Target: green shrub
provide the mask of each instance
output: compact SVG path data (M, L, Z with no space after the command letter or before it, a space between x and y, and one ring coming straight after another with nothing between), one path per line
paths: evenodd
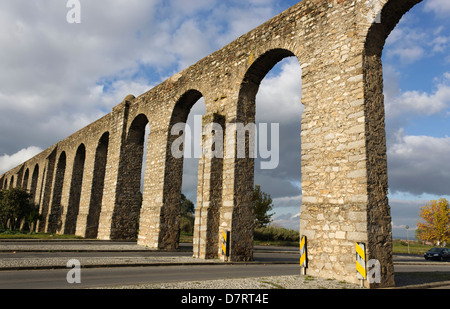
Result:
M267 227L261 227L255 228L254 233L254 239L258 241L282 241L299 242L300 238L299 231L284 228L269 226Z
M180 231L183 232L192 234L194 229L194 218L191 214L191 216L187 215L183 215L180 219Z

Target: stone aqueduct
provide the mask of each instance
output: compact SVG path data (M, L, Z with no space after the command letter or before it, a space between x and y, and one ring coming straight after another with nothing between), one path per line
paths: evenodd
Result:
M404 14L421 0L304 0L284 12L138 97L128 96L107 115L51 147L0 177L0 188L23 187L31 191L45 219L38 223L38 231L76 234L90 238L107 239L135 239L138 232L138 244L154 248L177 248L180 216L179 204L182 181L183 160L171 156L171 145L177 137L170 134L172 125L186 121L191 108L198 99L204 98L207 111L203 119L204 126L214 122L222 125L236 123L252 123L255 117L255 98L260 82L276 63L288 56L296 56L302 68L302 102L305 108L302 118L302 152L301 156L303 201L301 208L300 232L308 237L309 275L357 282L355 271L355 242L366 242L367 259L378 259L381 264L381 283L369 286L390 286L394 284L392 254L391 219L387 196L388 191L381 54L386 38ZM223 229L231 231L231 260L251 260L253 256L252 210L251 203L253 184L253 159L236 157L236 144L230 143L223 147L234 147L232 156L223 158L202 157L199 164L197 201L194 242L194 256L205 259L221 256L219 243ZM142 201L140 207L140 183L145 127L150 124ZM236 139L235 131L224 131L226 138Z

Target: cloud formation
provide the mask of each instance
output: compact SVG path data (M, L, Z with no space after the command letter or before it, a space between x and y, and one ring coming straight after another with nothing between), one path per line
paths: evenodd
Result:
M0 174L2 174L28 160L43 151L44 150L38 147L32 146L25 149L23 149L12 155L9 155L5 154L0 156Z

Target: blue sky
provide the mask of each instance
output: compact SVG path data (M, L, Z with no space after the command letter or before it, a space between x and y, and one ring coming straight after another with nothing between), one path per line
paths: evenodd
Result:
M97 0L93 1L81 0L81 24L68 24L66 20L66 0L1 0L0 12L0 119L0 173L15 166L108 113L129 94L139 95L261 24L298 1L254 0L245 1L191 0ZM383 54L390 194L394 236L399 237L405 235L405 225L415 228L419 207L429 200L450 195L450 170L448 156L450 149L450 126L448 121L450 102L450 0L425 0L405 16L388 38ZM257 99L257 122L280 122L280 166L272 171L255 170L255 180L274 200L275 224L298 229L298 215L301 202L300 144L301 94L301 69L295 58L288 58L277 65L263 81ZM196 165L185 164L183 191L195 201ZM194 106L190 116L203 113L205 104L201 101ZM275 100L280 107L274 114L272 106Z
M448 159L450 148L450 129L449 116L450 88L450 1L425 0L406 14L388 38L383 53L383 60L385 83L386 120L388 144L388 171L390 190L390 203L392 211L394 236L406 236L404 226L408 225L414 230L418 217L418 208L429 200L441 197L448 197L450 189Z

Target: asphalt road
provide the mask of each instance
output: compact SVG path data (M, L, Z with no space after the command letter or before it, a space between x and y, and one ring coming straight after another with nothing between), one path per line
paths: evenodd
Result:
M287 275L299 275L299 256L295 248L277 247L255 247L254 258L257 264L209 265L202 265L182 266L178 265L135 267L83 268L81 273L82 279L80 284L72 285L68 283L66 277L69 269L0 271L0 289L77 289L97 287L131 285L133 284L206 280ZM74 242L65 244L65 249L60 251L43 249L29 252L19 250L12 252L0 251L0 259L43 258L65 258L70 259L100 257L128 258L139 257L192 257L192 248L185 244L181 251L175 252L136 251L130 250L125 252L118 250L100 250L102 243L95 243L94 250L90 251L82 251ZM395 257L395 272L404 280L404 284L414 284L414 280L418 280L438 274L441 281L450 280L450 263L440 263L426 262L422 257L403 255ZM23 245L24 242L12 243L8 245ZM120 245L117 243L111 243L104 246L112 245ZM54 242L54 246L63 244ZM4 249L6 244L2 243Z
M87 269L83 269L81 273L81 284L69 284L66 279L68 271L63 269L57 270L21 271L4 271L0 272L0 289L58 289L85 288L127 285L145 283L174 282L204 280L213 280L225 278L259 277L263 276L280 275L296 275L299 271L298 265L264 265L258 264L256 265L216 265L182 266L142 267L102 268Z
M251 265L247 264L230 265L154 266L139 267L83 268L81 284L71 285L65 280L69 269L39 270L30 270L0 271L0 289L76 289L96 287L128 285L132 284L189 281L196 280L210 280L228 278L256 277L278 275L295 275L299 273L298 261L299 255L294 248L280 247L274 248L256 247L254 258L258 264ZM35 242L18 241L2 243L0 255L0 259L36 259L59 258L67 259L88 258L130 258L128 259L147 257L192 257L192 245L182 244L180 250L176 252L138 250L128 243L108 242L44 242L42 246ZM19 248L11 251L7 248ZM90 246L88 250L83 249L88 245Z
M82 277L81 284L72 285L67 282L66 278L68 271L67 269L45 270L5 271L0 271L0 289L75 289L112 286L118 286L145 283L192 281L253 277L288 275L296 275L300 272L297 264L261 264L247 265L237 264L239 265L209 265L187 266L165 266L102 268L92 268L82 269L81 275ZM441 264L413 264L395 265L395 271L397 274L404 273L439 273L450 275L450 265L446 264Z

